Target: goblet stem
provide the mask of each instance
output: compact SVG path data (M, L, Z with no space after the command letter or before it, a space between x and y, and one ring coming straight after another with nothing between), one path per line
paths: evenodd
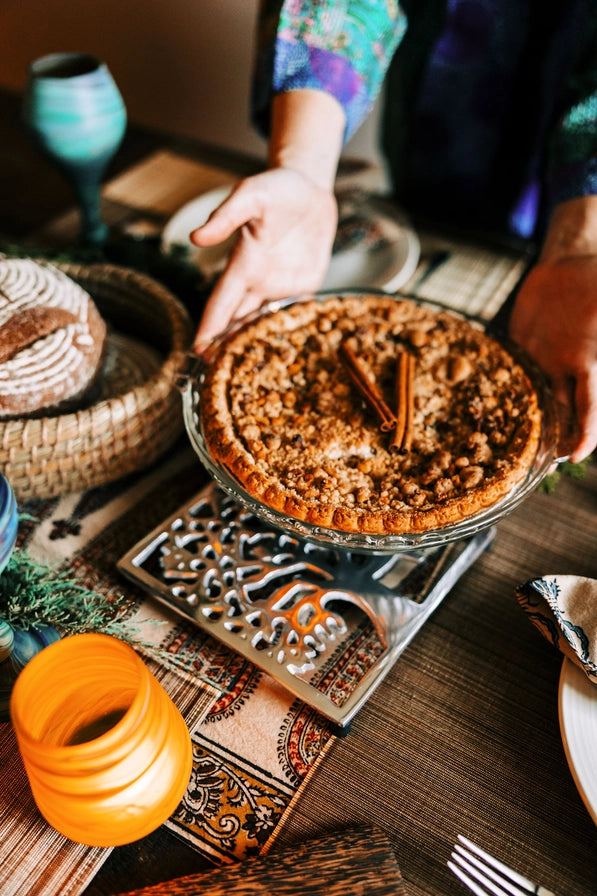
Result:
M81 170L71 171L71 178L77 197L82 218L81 241L86 245L93 247L103 247L107 241L109 233L109 228L103 220L101 213L101 190L100 179L95 175Z

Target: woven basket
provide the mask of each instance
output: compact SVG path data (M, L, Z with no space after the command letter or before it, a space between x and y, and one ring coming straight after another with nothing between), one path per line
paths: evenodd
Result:
M160 353L161 365L143 383L79 411L35 419L14 419L0 423L0 468L8 480L18 501L34 498L49 498L101 485L146 467L165 453L178 438L183 428L181 395L175 384L189 345L192 331L190 318L181 303L167 290L149 277L125 268L104 264L83 265L55 264L89 292L108 324L117 331L143 341Z

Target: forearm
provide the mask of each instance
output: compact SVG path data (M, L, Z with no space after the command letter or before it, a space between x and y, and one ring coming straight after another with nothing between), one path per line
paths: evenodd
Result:
M268 160L270 168L281 167L291 169L305 176L318 186L332 191L342 146L345 123L345 114L340 104L330 95L318 90L302 89L279 94L274 99L272 109L272 125Z
M556 206L552 214L547 234L541 252L540 261L554 263L561 259L584 256L597 255L597 196L591 195L568 200L562 202Z
M557 403L560 426L560 454L569 454L573 461L580 461L597 447L597 195L563 201L555 207L539 261L530 271L518 294L510 322L510 334L539 364L548 378Z

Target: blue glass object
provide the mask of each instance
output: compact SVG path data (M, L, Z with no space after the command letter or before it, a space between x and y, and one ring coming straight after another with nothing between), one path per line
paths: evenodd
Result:
M54 53L36 60L30 65L23 112L25 122L33 138L44 153L58 165L75 189L83 218L83 243L100 246L107 242L108 228L101 218L100 203L100 191L101 179L106 167L121 143L126 129L126 109L120 93L106 65L95 57L80 53Z
M16 541L18 522L17 506L14 494L6 478L0 473L0 574L5 567L13 550ZM0 721L5 721L8 717L8 703L11 687L17 673L9 659L14 647L14 633L12 627L0 618Z
M18 674L30 659L44 647L59 639L59 634L53 626L42 625L26 630L18 628L0 618L0 721L7 721L9 717L9 702L11 690ZM7 479L0 473L0 574L4 570L16 543L18 524L18 510L14 494Z
M15 627L0 618L0 722L9 720L10 716L9 709L10 697L16 678L32 657L39 653L42 649L60 639L60 635L53 626L45 625L39 625L26 630Z
M9 559L16 541L18 524L18 517L17 506L14 494L7 479L0 473L0 573L1 573Z

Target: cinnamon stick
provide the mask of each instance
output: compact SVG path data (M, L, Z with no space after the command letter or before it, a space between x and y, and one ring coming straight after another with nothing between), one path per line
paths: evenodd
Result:
M357 356L346 341L341 343L339 350L341 359L345 364L353 382L360 392L362 396L369 405L377 414L381 421L381 431L388 432L396 426L396 417L385 401L375 383L370 380Z
M414 382L415 360L414 355L406 351L401 351L398 355L396 381L396 400L397 404L396 427L393 433L389 449L393 452L407 453L411 449L414 411Z

